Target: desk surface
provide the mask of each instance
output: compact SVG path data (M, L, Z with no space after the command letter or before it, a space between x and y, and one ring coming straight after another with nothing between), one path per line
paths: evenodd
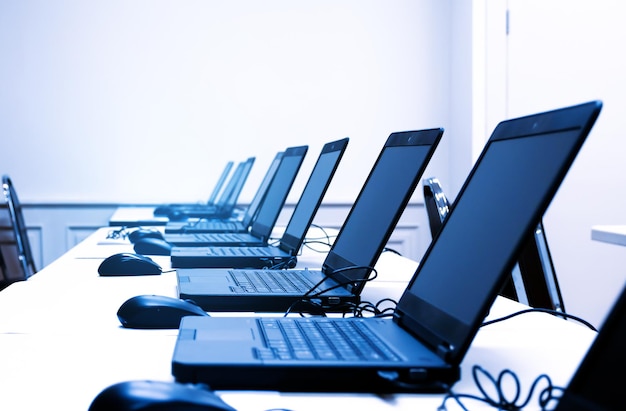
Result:
M132 330L121 327L116 316L117 309L128 298L141 294L177 295L175 274L170 272L155 276L105 278L97 276L97 268L103 258L116 252L133 250L129 243L104 241L109 228L100 230L25 282L15 283L0 293L0 346L5 351L0 369L0 408L13 411L43 409L86 410L93 399L100 391L116 382L139 379L171 381L171 360L178 330ZM462 365L462 378L455 386L456 392L478 394L471 376L471 367L477 363L495 375L507 367L519 375L524 397L537 376L546 372L556 385L566 385L595 336L594 332L578 324L541 313L531 313L488 326L480 330ZM218 392L225 401L237 409L258 411L273 408L284 408L296 410L353 409L399 410L436 409L442 401L443 395L402 394L382 397L372 394L311 394L268 392L230 392ZM379 277L365 287L363 298L369 301L377 301L383 297L398 298L418 264L390 253L384 253L377 265ZM499 297L491 310L490 319L526 308L521 304ZM156 257L165 269L169 268L169 257ZM453 410L459 408L450 401L446 404ZM239 315L230 313L212 313L212 315ZM481 409L477 404L472 403L470 409Z

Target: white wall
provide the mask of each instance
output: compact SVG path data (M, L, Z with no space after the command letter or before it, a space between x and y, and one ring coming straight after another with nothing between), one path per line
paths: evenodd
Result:
M589 240L591 224L624 224L623 211L626 207L623 132L626 83L621 80L626 68L622 53L624 4L617 0L483 0L461 1L417 0L318 0L314 1L104 0L26 0L0 3L0 97L1 173L10 173L25 204L123 204L205 200L224 161L258 156L242 200L250 199L274 153L290 145L308 144L311 150L289 201L294 202L323 143L349 135L351 143L327 196L325 203L351 203L385 139L392 131L443 126L447 132L425 176L437 175L452 199L497 121L599 97L606 105L588 141L545 217L546 229L568 310L599 324L623 284L626 249ZM511 10L511 34L504 35L506 6Z
M240 160L252 155L258 158L242 198L249 201L275 152L292 145L310 145L309 156L289 201L295 201L323 143L348 136L352 141L326 198L328 202L352 202L386 137L393 131L437 127L455 128L451 112L451 51L450 2L431 0L326 0L302 1L280 0L186 1L158 0L25 0L0 3L0 100L2 148L1 172L11 174L24 203L148 203L205 200L226 160ZM427 173L448 180L449 135L445 137Z
M505 116L510 118L598 99L605 103L601 114L544 218L546 232L564 298L566 310L599 325L625 284L626 248L591 240L591 226L598 224L624 224L626 205L626 164L624 160L626 145L624 135L626 128L626 84L623 80L626 64L621 52L626 31L623 21L626 10L624 3L616 0L508 0L496 2L496 8L508 5L510 31L499 59L505 62L506 82L504 91L490 101L491 109L500 113L504 107ZM504 13L492 18L496 25L504 20ZM492 36L503 38L502 31L493 31ZM493 86L502 90L501 84Z

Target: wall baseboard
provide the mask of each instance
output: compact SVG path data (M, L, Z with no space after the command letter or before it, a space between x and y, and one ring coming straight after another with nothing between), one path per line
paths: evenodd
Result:
M109 219L120 205L111 204L23 204L23 211L28 230L29 239L38 270L51 263L99 228L107 226ZM423 204L409 204L392 235L387 247L413 260L419 261L430 242L430 234ZM7 209L3 207L0 211L0 248L7 262L9 279L19 274L19 269L13 234ZM349 204L323 204L317 214L313 223L318 226L331 229L339 229L350 209ZM282 226L287 224L293 210L294 204L288 204L280 214L277 225Z

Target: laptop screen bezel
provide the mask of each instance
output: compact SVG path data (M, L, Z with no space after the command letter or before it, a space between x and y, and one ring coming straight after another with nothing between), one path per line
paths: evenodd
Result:
M273 178L272 184L268 190L263 201L258 210L251 228L250 233L259 238L265 239L269 238L278 217L301 167L308 150L308 146L291 147L287 148L282 157L281 162ZM275 182L279 181L282 169L289 166L288 163L291 158L295 158L296 162L294 165L293 174L288 176L286 182L282 185L276 185ZM267 208L272 205L268 200L268 196L277 195L277 203L281 205L276 210ZM258 221L266 218L268 221ZM274 190L279 191L274 194Z
M311 224L338 167L349 141L348 137L343 139L331 142L325 144L319 156L292 214L279 243L279 248L284 251L293 255L297 253L304 241L308 228ZM311 194L315 197L315 204L301 204L304 200L309 198L309 190L315 190L316 188L312 182L314 178L321 178L325 179L320 192ZM324 156L328 156L331 153L337 153L330 170L317 169L322 165L321 161ZM296 219L305 218L306 221L297 222L298 226L303 227L305 232L295 232L294 226L296 223ZM303 210L312 206L311 211L308 215L303 214ZM325 172L328 171L327 175L318 177L316 172Z
M370 275L371 269L375 264L387 243L400 218L434 153L444 132L443 128L435 128L414 131L394 132L387 139L342 226L321 268L324 274L339 284L344 284L348 290L355 294L359 294L365 285L367 279ZM374 254L368 257L364 263L351 261L340 253L337 248L341 250L342 242L350 240L344 240L346 230L351 230L351 220L366 189L387 149L393 147L401 147L404 146L428 146L428 151L410 184L411 189L407 191L398 209L392 219L384 234L379 240Z
M507 276L511 272L524 241L531 233L547 208L584 142L600 111L601 103L596 101L576 106L504 121L497 126L464 183L441 228L427 249L422 260L398 303L394 316L394 320L417 338L432 348L449 363L459 365L474 337L480 327ZM483 302L479 313L469 325L450 315L443 310L433 306L412 293L411 289L422 270L428 269L441 271L425 263L450 221L454 221L454 214L458 207L463 207L463 194L471 183L476 171L489 151L490 147L500 141L569 131L577 130L578 134L556 178L550 183L547 193L542 199L542 204L534 213L533 218L529 219L514 246L510 255L505 258L506 262L498 276L498 281L492 284L486 284L488 298ZM472 233L467 233L467 239L480 240L472 237Z

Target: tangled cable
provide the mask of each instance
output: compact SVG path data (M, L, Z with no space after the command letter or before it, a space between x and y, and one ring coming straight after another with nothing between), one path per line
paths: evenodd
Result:
M335 289L351 285L355 287L367 282L375 279L378 274L375 268L366 266L350 266L338 269L329 274L325 274L322 279L313 286L288 308L284 315L285 316L297 310L302 315L305 313L317 315L325 315L326 310L331 309L337 311L338 305L328 306L323 304L321 298L326 293ZM327 279L332 278L337 274L358 269L364 269L370 271L367 278L361 279L342 281L325 288L319 288Z
M496 379L479 365L474 365L472 369L473 379L482 395L482 397L470 394L464 394L456 393L449 389L437 411L444 411L447 409L445 405L448 399L454 399L462 409L467 411L468 409L462 401L464 399L476 400L487 404L499 410L512 411L520 410L529 404L538 385L541 381L545 381L547 386L540 391L538 397L539 406L542 411L548 410L548 405L554 401L558 401L563 390L561 387L554 386L550 378L545 374L541 374L533 381L526 399L520 403L521 391L521 387L519 379L515 373L508 369L502 370ZM515 389L512 396L505 395L503 387L504 381L507 377L514 382ZM485 377L493 386L491 391L497 393L495 398L490 395L484 387L481 381L481 376Z

